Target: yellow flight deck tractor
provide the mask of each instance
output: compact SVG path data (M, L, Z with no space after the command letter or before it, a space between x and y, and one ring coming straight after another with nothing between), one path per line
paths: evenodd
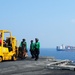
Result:
M11 32L7 30L0 30L0 41L1 39L0 48L0 62L2 62L4 60L17 60L18 52L17 42L16 38L12 36ZM6 34L8 35L10 36L6 36Z

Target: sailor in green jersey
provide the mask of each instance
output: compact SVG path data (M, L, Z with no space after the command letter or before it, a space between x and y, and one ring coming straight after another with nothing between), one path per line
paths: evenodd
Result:
M26 53L27 53L27 44L25 39L23 39L20 44L20 47L21 57L24 58Z
M35 43L34 47L35 51L35 60L38 60L40 51L40 43L38 39L39 38L35 38Z
M32 57L30 58L34 58L34 45L33 40L29 41L31 42L30 45L30 52Z

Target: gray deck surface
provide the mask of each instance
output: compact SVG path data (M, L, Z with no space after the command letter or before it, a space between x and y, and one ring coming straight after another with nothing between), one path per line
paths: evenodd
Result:
M23 60L11 61L5 61L1 63L0 64L0 75L75 75L75 71L65 70L51 70L46 67L46 63L47 64L51 62L47 60L49 58L44 57L40 57L38 61L34 61L36 60L30 58L30 57L27 58Z

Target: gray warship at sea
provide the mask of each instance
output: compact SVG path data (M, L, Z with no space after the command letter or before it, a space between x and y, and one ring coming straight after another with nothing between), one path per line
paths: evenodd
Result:
M56 59L53 57L46 57L42 56L44 57L40 56L38 60L36 62L33 58L32 60L31 57L29 57L23 60L20 60L20 59L16 61L4 61L0 63L0 75L75 75L75 63L74 65L73 61L67 60L62 60Z
M66 46L62 44L61 46L56 46L56 50L59 51L75 51L75 46Z

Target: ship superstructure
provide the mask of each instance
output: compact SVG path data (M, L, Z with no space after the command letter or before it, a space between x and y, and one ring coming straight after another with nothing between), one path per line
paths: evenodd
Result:
M70 46L68 45L66 46L62 44L61 46L57 46L56 49L59 50L75 50L75 46Z

